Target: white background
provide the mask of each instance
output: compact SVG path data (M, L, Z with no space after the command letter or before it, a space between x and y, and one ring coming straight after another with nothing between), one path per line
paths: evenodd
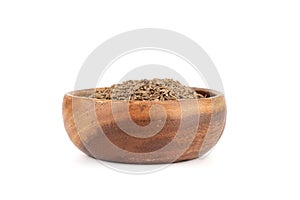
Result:
M0 199L50 199L57 198L80 199L122 198L139 199L240 199L299 199L300 171L299 119L300 107L299 82L300 52L300 6L298 1L255 1L214 1L155 1L76 1L50 1L46 3L39 1L0 1L0 74L1 102L0 106L1 132ZM114 35L134 29L148 27L169 29L182 33L200 44L213 60L222 78L225 89L228 111L227 125L222 138L212 153L204 161L196 160L175 164L159 172L143 175L133 175L116 172L83 155L70 141L64 129L61 114L62 99L64 93L73 89L77 75L84 60L97 46Z

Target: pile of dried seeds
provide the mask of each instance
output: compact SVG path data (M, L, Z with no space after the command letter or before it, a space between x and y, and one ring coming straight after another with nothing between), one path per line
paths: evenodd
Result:
M95 93L91 97L99 99L114 100L127 100L156 101L160 101L182 99L189 99L206 98L206 95L201 94L188 87L183 85L178 81L171 79L154 79L150 80L144 79L142 80L132 80L126 81L120 84L115 84L110 87L96 89Z

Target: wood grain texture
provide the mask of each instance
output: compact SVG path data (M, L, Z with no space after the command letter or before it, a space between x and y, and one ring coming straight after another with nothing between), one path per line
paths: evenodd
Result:
M225 126L226 116L226 107L224 95L216 91L205 89L193 88L200 92L208 94L211 97L194 100L149 101L117 101L103 100L87 97L94 92L94 89L81 90L67 93L64 97L63 102L63 116L65 128L71 140L81 151L90 156L99 159L110 161L126 163L168 163L186 160L193 159L206 154L217 143L221 136ZM151 123L161 122L165 118L165 122L162 128L155 134L149 137L144 137L146 132L142 131L138 133L142 137L136 137L129 133L133 130L132 121L137 125L146 128L140 130L146 130L147 126ZM164 112L157 110L152 111L152 115L149 114L151 107L159 105ZM120 129L119 123L124 124ZM125 109L127 105L129 114Z

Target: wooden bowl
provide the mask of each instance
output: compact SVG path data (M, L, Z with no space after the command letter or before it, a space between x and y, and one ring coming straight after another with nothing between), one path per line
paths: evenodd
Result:
M141 164L152 163L168 163L194 159L207 153L218 141L224 129L226 117L226 107L224 95L216 91L207 89L193 88L198 92L202 94L206 94L208 98L160 101L140 101L102 100L88 97L95 92L95 89L78 90L65 94L63 101L63 116L65 128L72 142L84 153L94 158L109 161L125 163L137 163Z

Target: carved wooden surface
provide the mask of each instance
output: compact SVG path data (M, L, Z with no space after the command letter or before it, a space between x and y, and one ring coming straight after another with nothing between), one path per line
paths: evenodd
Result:
M65 128L72 142L82 151L86 154L97 159L117 162L130 163L167 163L193 159L203 155L209 151L218 141L224 129L226 117L226 107L224 95L212 90L193 88L202 93L207 93L211 97L194 100L147 101L119 101L101 100L87 97L95 90L93 89L81 90L68 93L64 96L63 105L63 116ZM161 122L165 117L165 121L164 125L158 133L150 137L143 138L144 131L137 133L142 137L136 137L130 134L131 129L133 132L132 122L142 127L147 127L152 122ZM154 105L159 105L164 110L165 116L159 110L152 112L151 119L149 114L150 108ZM122 112L125 105L129 108L129 113ZM123 128L119 127L117 122L123 123Z

